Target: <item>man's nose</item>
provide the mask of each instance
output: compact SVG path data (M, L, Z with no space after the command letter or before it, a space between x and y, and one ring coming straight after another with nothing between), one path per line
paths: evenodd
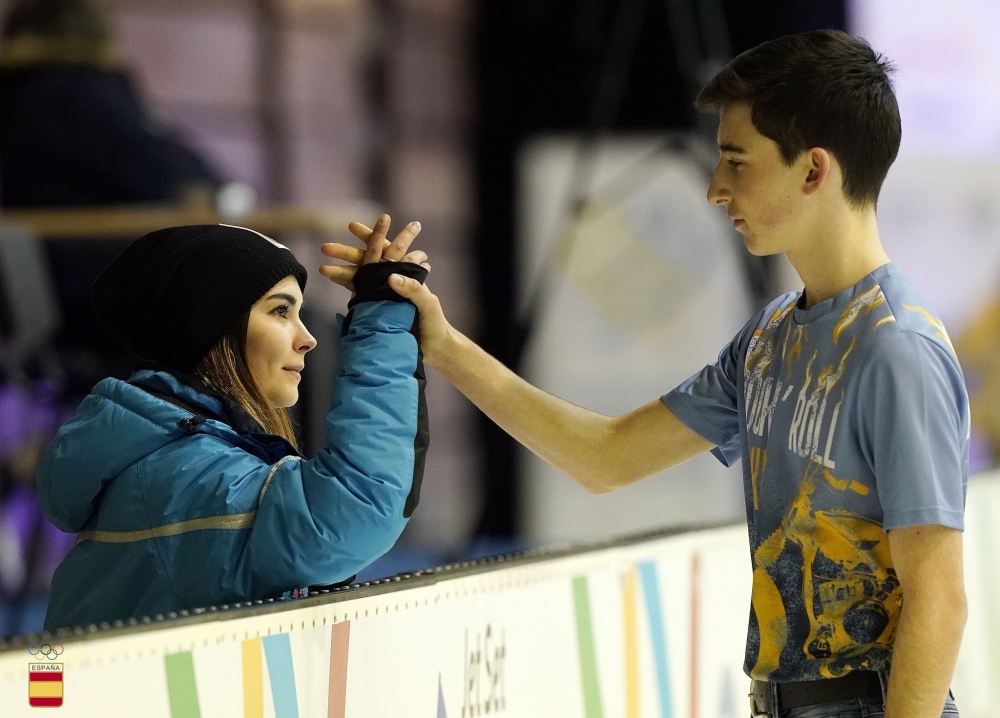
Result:
M728 203L731 195L728 189L720 180L718 170L713 175L708 191L707 196L708 201L712 204L719 205L724 205Z

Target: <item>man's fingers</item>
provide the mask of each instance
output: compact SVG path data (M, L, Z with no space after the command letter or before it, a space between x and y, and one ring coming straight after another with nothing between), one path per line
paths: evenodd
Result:
M431 296L429 289L422 283L414 279L397 274L392 274L389 279L390 287L399 294L404 297L411 300L418 308Z
M386 238L390 225L390 217L386 214L382 214L379 218L370 236L367 241L367 248L363 260L363 264L377 263L381 260Z
M366 250L356 247L349 246L338 243L326 243L320 246L322 253L332 258L349 262L353 264L360 264L364 258Z
M324 265L319 268L320 273L328 278L335 283L348 289L353 292L354 290L353 279L358 267L351 265Z
M348 230L357 238L366 243L372 232L370 228L359 222L353 221L348 224Z
M397 261L403 258L414 238L419 234L421 227L419 222L416 221L408 223L392 242L390 247L383 254L384 258L388 260Z

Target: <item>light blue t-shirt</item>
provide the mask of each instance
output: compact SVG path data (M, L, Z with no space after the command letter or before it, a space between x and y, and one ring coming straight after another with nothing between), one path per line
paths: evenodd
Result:
M908 525L938 524L962 530L967 476L969 425L968 399L962 374L944 325L908 279L892 264L886 264L833 298L803 310L799 293L784 294L755 316L712 363L662 398L667 407L691 429L718 447L712 451L727 466L742 458L753 572L753 589L745 668L752 678L782 682L840 676L852 670L884 668L890 657L903 594L891 560L886 531Z

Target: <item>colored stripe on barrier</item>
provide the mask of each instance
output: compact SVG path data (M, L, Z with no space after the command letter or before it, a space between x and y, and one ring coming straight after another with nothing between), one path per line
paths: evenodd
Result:
M167 681L168 694L171 718L201 718L193 661L192 652L188 651L166 655L164 659Z
M691 579L691 612L690 627L691 631L690 638L690 718L698 718L699 672L700 617L699 613L700 597L699 591L700 585L700 556L696 551L692 556Z
M637 596L636 581L636 572L633 566L624 574L623 597L624 636L625 700L626 707L625 712L626 718L640 718L639 663L638 632L636 609Z
M346 621L332 626L331 635L330 668L328 698L328 718L345 718L346 704L347 671L349 650L350 622Z
M242 664L243 676L244 718L263 718L264 714L263 699L263 662L262 645L260 637L242 641Z
M979 523L977 532L981 559L980 579L984 594L984 606L995 606L1000 594L1000 583L987 558L993 555L993 546L1000 547L1000 541L994 539L995 526L993 504L984 500L977 505L976 517ZM993 675L993 693L997 701L1000 701L1000 618L997 611L988 609L984 613L986 620L986 631L989 638L987 642L989 663L986 673Z
M289 636L285 633L261 638L266 658L274 707L275 718L298 718L298 707L293 664Z
M603 718L594 646L588 586L586 576L573 577L573 589L581 675L586 718Z
M639 563L639 570L642 581L649 623L651 642L653 648L655 671L657 680L661 718L672 718L673 714L669 670L666 649L666 631L663 619L656 565L650 561Z
M447 718L447 714L443 694L442 678L439 671L439 688L438 695L437 718Z

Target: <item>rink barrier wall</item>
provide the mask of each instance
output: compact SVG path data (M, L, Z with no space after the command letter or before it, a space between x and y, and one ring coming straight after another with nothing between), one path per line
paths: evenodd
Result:
M747 680L742 671L751 578L745 525L663 531L590 546L551 548L414 572L302 598L196 609L185 616L154 617L119 626L92 626L0 642L0 705L4 716L36 715L30 701L61 700L57 716L200 718L423 716L438 718L492 715L533 716L726 718L747 715ZM1000 528L1000 476L982 476L970 481L965 546L970 617L953 686L964 718L995 716L1000 696Z

